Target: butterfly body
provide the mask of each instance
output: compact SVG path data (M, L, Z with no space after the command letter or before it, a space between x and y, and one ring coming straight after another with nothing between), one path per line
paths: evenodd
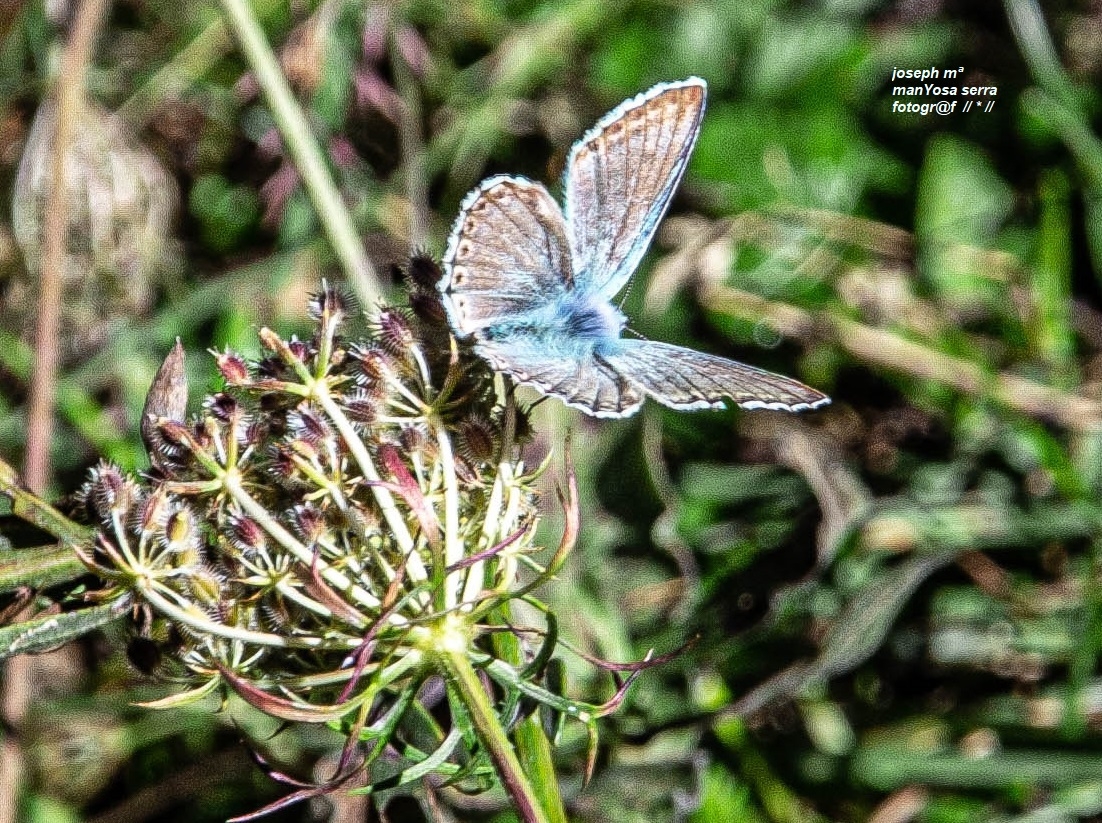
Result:
M481 329L480 338L487 340L527 340L549 346L576 344L579 349L616 339L626 325L627 318L602 297L570 291L560 296L542 307L512 318L494 323Z
M794 380L733 361L668 344L620 337L628 319L611 302L627 283L644 254L682 176L702 121L706 88L703 80L691 79L661 84L611 110L571 150L564 177L565 204L563 210L541 184L518 177L498 176L487 179L465 198L443 259L445 276L438 285L449 322L457 337L473 342L475 351L499 371L596 417L623 417L638 411L647 396L676 409L715 408L728 397L745 408L767 408L798 411L829 403L828 397Z

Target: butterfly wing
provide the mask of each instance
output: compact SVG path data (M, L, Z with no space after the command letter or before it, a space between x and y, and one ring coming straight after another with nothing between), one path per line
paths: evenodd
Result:
M646 250L682 176L695 143L705 109L706 83L697 77L682 81L660 84L613 109L573 146L568 160L564 184L566 221L569 228L571 253L579 289L598 292L610 301L626 284Z
M450 237L443 261L444 276L438 285L452 329L463 337L538 308L562 293L573 276L564 220L558 205L542 185L522 178L499 176L485 180L465 198Z
M476 350L495 370L507 373L519 383L534 387L543 394L554 396L566 404L597 417L624 417L637 412L646 397L643 388L607 362L595 357L591 346L580 346L568 340L548 340L539 346L532 345L530 338L519 337L476 343Z
M744 409L769 409L795 412L814 409L830 403L829 397L795 380L738 362L665 343L636 340L617 340L615 344L603 348L596 357L616 373L623 376L641 392L674 409L686 410L722 407L724 398L730 398Z

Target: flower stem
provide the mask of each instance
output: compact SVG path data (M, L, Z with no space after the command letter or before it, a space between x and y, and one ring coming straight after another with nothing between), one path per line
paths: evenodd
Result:
M8 497L12 505L12 513L46 531L68 546L84 544L92 538L92 531L72 521L44 500L26 489L20 481L18 473L10 464L0 458L0 496ZM71 556L75 562L80 563L75 554ZM83 567L74 565L80 574Z
M222 5L232 30L242 49L271 108L271 113L284 142L300 174L336 254L362 306L372 306L381 298L378 277L366 254L350 215L338 191L302 109L296 100L274 54L246 0L222 0Z
M447 671L447 675L458 691L465 704L478 735L494 763L505 788L515 803L517 813L525 823L551 823L539 800L539 796L524 772L513 746L492 707L487 694L464 649L446 647L438 650L440 660Z

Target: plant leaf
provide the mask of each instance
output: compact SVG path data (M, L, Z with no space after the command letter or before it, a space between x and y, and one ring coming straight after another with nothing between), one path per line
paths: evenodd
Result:
M129 607L125 600L59 614L51 614L0 628L0 660L19 654L44 652L76 639L117 619Z
M18 549L0 552L0 593L15 590L24 586L38 590L75 580L88 573L87 569L69 546L50 546Z

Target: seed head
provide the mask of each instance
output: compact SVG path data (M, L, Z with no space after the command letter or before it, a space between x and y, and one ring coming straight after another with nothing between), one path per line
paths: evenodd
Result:
M540 690L518 691L517 683L537 677L511 659L484 665L497 649L487 638L508 624L510 600L529 594L518 586L518 562L529 562L539 583L540 566L526 556L534 551L536 508L533 476L507 433L526 429L525 417L496 393L493 374L482 360L449 339L446 328L426 335L424 322L404 309L382 308L364 340L345 334L351 302L325 283L309 307L317 325L311 335L287 340L266 327L259 334L266 356L256 364L229 352L214 354L225 388L205 399L190 421L179 411L157 417L154 428L162 469L136 481L106 463L93 470L80 498L98 531L87 563L106 581L102 599L125 598L152 616L147 627L169 622L172 652L159 659L174 676L205 682L216 679L265 711L287 719L340 719L360 694L384 706L415 698L427 680L439 676L439 654L465 651L488 674L512 673L494 687L505 726L518 704ZM410 278L423 293L435 288L435 265L425 257L410 264ZM520 648L535 656L528 633L517 632ZM456 755L450 767L478 755L476 746ZM445 636L455 648L439 649L433 644Z

